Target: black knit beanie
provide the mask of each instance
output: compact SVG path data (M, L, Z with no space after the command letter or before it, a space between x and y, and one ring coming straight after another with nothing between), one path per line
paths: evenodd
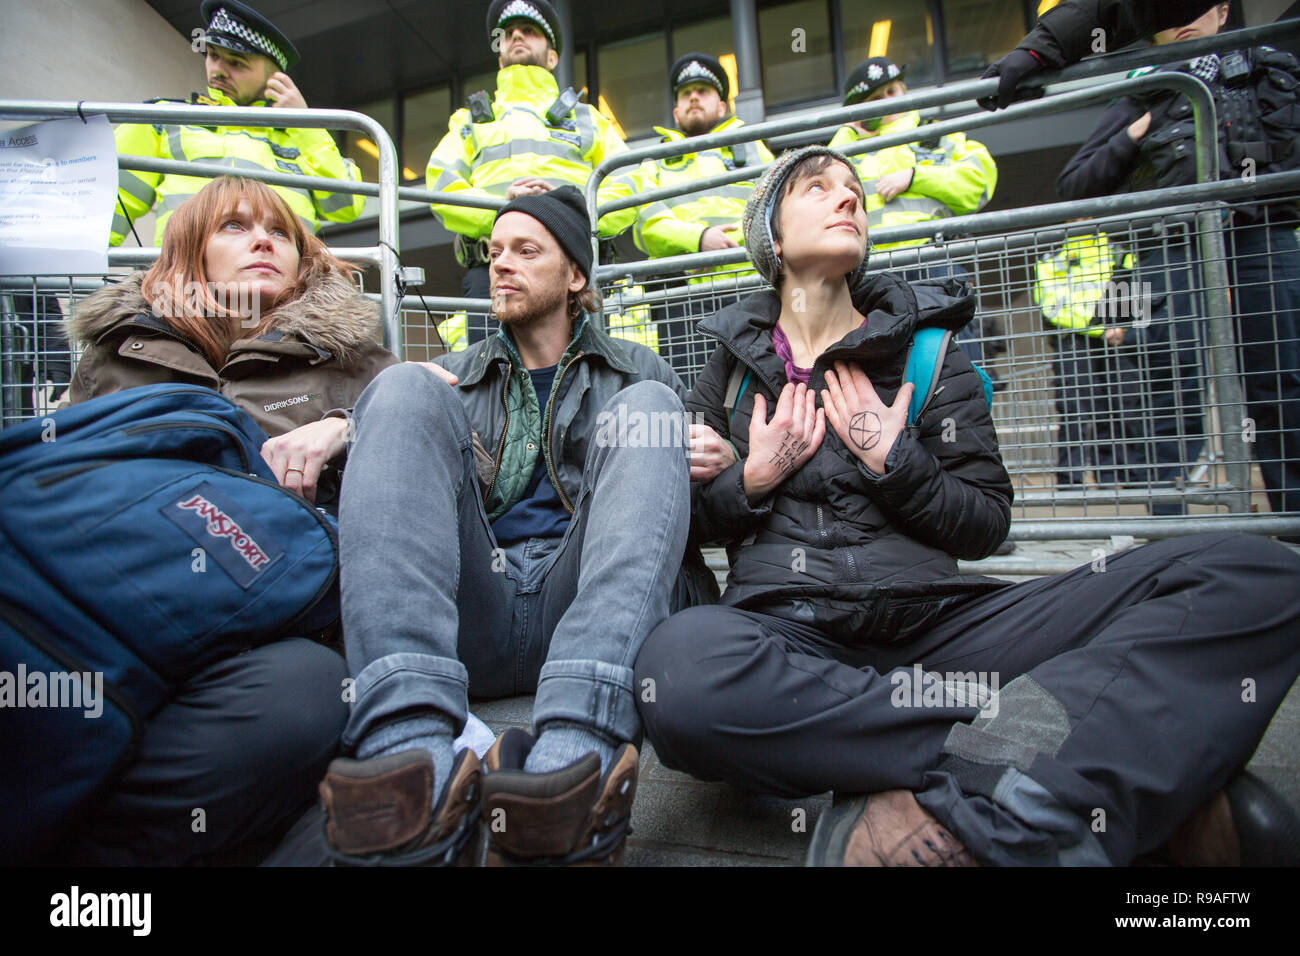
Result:
M590 222L584 197L575 186L565 185L540 194L525 195L511 200L497 214L496 219L507 212L518 211L535 218L552 234L571 259L578 265L584 276L590 280L592 253Z

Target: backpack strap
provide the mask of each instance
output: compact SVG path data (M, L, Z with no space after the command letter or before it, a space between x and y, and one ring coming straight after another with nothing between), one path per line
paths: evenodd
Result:
M731 371L724 400L724 412L726 417L729 433L737 404L752 375L752 371L738 360Z
M943 364L953 333L949 330L936 327L925 327L915 331L907 354L904 380L914 385L914 392L908 408L907 427L914 426L937 388ZM978 364L971 362L981 381L983 394L988 408L992 411L994 390L991 378Z
M952 331L936 327L925 327L915 331L907 352L904 381L914 384L914 391L908 408L907 427L915 425L921 413L936 389L942 366L942 358L946 355Z

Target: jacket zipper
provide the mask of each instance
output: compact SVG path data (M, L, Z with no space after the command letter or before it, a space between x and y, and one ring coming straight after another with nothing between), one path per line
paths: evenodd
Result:
M491 481L483 497L485 506L487 506L498 479L503 457L505 441L508 432L510 417L508 403L508 392L509 382L514 373L513 363L508 363L509 368L503 383L501 398L502 405L505 412L505 420L495 458L494 469Z
M550 453L551 441L551 428L554 399L564 374L584 353L579 351L565 365L556 376L548 402L545 425L543 431L543 451L551 481L561 501L572 516L574 509L564 492L554 468L552 457Z
M35 486L44 490L69 478L110 465L113 461L93 461L91 462L83 462L69 467L51 475L42 475L35 479Z
M193 422L157 422L125 427L122 434L133 436L158 431L187 428L196 428L219 431L232 439L232 443L239 457L244 473L249 473L251 466L247 453L233 430L221 425Z

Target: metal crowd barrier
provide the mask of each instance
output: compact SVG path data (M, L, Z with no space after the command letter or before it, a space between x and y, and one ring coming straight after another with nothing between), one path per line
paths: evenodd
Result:
M1096 59L1042 79L1044 96L996 113L976 112L854 145L851 154L1070 109L1129 93L1164 87L1183 93L1192 101L1197 135L1197 185L959 217L872 231L876 246L912 240L926 244L874 250L870 270L902 272L909 280L955 274L969 279L980 301L980 326L958 343L1000 382L992 408L1001 451L1016 487L1012 539L1098 538L1125 534L1149 538L1213 529L1300 535L1300 518L1269 514L1246 433L1238 325L1244 318L1233 308L1231 207L1269 201L1265 208L1273 226L1283 226L1283 203L1300 198L1300 172L1219 182L1213 100L1203 82L1183 73L1159 73L1078 89L1070 82L1222 48L1230 40L1248 44L1300 30L1298 22ZM654 347L691 384L714 346L694 329L698 320L762 286L740 249L597 267L596 278L604 300L602 319L610 333ZM396 186L395 155L383 129L359 114L311 110L285 116L299 125L362 128L381 145L381 184L356 184L271 173L249 175L264 181L380 196L380 246L332 250L343 257L380 266L386 344L404 358L422 359L438 354L446 337L456 349L495 331L489 300L399 294L396 200L400 199L496 208L502 203ZM1128 250L1139 265L1128 282L1177 289L1179 301L1166 327L1149 334L1140 314L1125 317L1126 341L1089 346L1078 333L1046 326L1034 298L1036 265L1068 240L1102 238ZM586 188L589 207L595 215L761 176L764 165L596 206L596 192L604 175L645 160L808 131L829 132L846 122L908 110L965 104L996 89L996 81L984 79L856 106L628 151L597 166ZM48 297L65 311L104 281L86 277L0 279L6 315L0 386L24 374L28 383L60 368L58 352L43 351L41 331L49 326ZM106 104L82 104L121 122L201 110L210 121L238 122L248 110ZM221 176L225 168L123 157L123 167ZM115 250L112 266L147 266L157 250ZM42 115L75 115L75 104L17 104ZM50 395L32 390L25 400L39 415ZM354 117L361 127L331 122ZM1273 329L1279 351L1287 344Z
M118 270L148 268L157 258L158 248L110 248L110 273L100 276L0 276L0 428L52 409L55 397L66 388L76 356L71 352L58 322L75 312L78 300L122 275ZM379 207L378 246L331 249L340 258L377 269L384 344L399 355L403 352L402 325L398 317L398 302L408 273L400 268L399 200L499 209L504 201L399 186L396 152L388 132L373 118L349 110L279 110L276 120L288 127L358 130L372 139L379 151L379 181L371 184L239 167L238 175L274 185L325 190L377 198ZM0 119L34 121L102 114L111 122L178 123L195 122L255 126L265 123L264 108L97 102L60 102L0 100ZM162 173L215 178L232 173L231 167L219 163L188 162L119 155L118 168Z
M1152 538L1209 530L1248 530L1264 534L1300 534L1300 518L1270 515L1251 442L1242 433L1246 414L1240 372L1243 367L1235 324L1247 318L1238 309L1210 307L1226 300L1241 255L1206 256L1203 229L1208 217L1220 234L1225 211L1244 204L1262 205L1270 226L1294 229L1300 222L1279 219L1283 203L1300 200L1300 172L1260 176L1256 183L1218 182L1159 191L968 216L940 224L958 234L937 243L875 251L868 272L895 271L910 280L963 273L979 296L978 328L958 344L1000 382L991 410L1002 454L1015 488L1012 539L1104 538L1121 534ZM693 323L765 284L743 266L686 282L676 270L659 259L610 268L601 290L610 332L655 348L691 385L716 343L698 333ZM1133 293L1116 320L1127 336L1122 343L1088 342L1079 333L1046 325L1034 297L1037 267L1067 241L1103 237L1131 262L1115 284ZM407 342L432 341L430 331L466 314L480 338L494 329L484 300L425 297L431 315L410 295L403 302ZM1154 289L1180 289L1166 321L1151 323L1150 310L1160 304L1141 294L1144 282ZM921 225L878 231L881 243L919 237ZM1278 347L1300 345L1273 329ZM1242 230L1229 226L1229 244ZM1215 193L1233 201L1204 201ZM1081 360L1062 367L1061 358Z
M1238 322L1269 319L1233 313L1229 272L1240 264L1225 251L1225 202L1243 204L1267 194L1278 204L1300 195L1300 173L1219 181L1214 104L1206 86L1186 73L1154 73L1081 89L1066 88L1061 81L1077 78L1068 71L1047 78L1043 97L996 113L977 113L858 143L844 151L854 154L1082 106L1161 87L1185 94L1194 106L1197 185L935 221L873 232L874 243L922 240L926 245L875 253L873 269L901 270L910 279L957 273L974 280L984 318L1002 318L1002 331L981 330L961 345L999 377L1004 388L993 406L1001 447L1017 487L1013 538L1091 537L1128 534L1154 537L1244 524L1259 533L1300 533L1300 518L1250 514L1270 509L1253 468L1241 376ZM1130 249L1140 265L1133 282L1178 292L1172 316L1141 338L1142 323L1129 323L1128 341L1084 351L1078 332L1043 329L1032 293L1035 264L1065 241L1068 221L1083 218L1067 234L1103 236ZM655 344L689 383L714 345L694 332L694 323L761 284L746 267L743 248L598 267L597 278L613 312L623 318L651 308ZM612 157L596 168L586 193L593 216L758 177L765 164L596 206L601 177L634 163L814 129L827 132L849 121L966 101L995 92L997 81L984 79L807 117L762 124L655 146ZM1186 57L1193 43L1136 52L1124 67ZM1242 31L1203 45L1207 50L1298 31L1294 22L1279 32ZM1120 67L1114 57L1083 65L1090 76ZM1286 347L1274 319L1273 340L1281 354ZM711 269L712 276L683 282L683 275ZM1282 366L1277 376L1300 371Z

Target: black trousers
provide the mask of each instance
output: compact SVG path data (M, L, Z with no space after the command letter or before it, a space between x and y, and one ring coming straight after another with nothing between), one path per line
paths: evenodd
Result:
M1082 484L1086 479L1085 470L1093 466L1098 482L1122 484L1147 480L1141 423L1141 389L1140 370L1133 358L1133 346L1110 346L1100 337L1052 327L1049 334L1055 351L1054 359L1056 406L1061 422L1058 447L1056 480L1058 485Z
M285 639L223 660L192 678L146 725L136 760L108 793L97 799L93 813L60 855L76 865L180 865L197 862L253 864L268 854L293 823L317 800L317 787L335 753L348 713L343 682L348 670L340 654L305 639Z
M1058 449L1056 481L1058 485L1081 484L1085 481L1085 469L1096 463L1092 442L1095 437L1094 424L1096 419L1094 369L1101 345L1090 336L1066 330L1053 329L1050 337L1055 350L1054 360L1056 407L1061 420Z
M1227 233L1238 338L1247 414L1254 423L1254 455L1260 467L1272 511L1300 513L1300 255L1293 222L1280 224L1240 228ZM1238 423L1226 422L1224 428L1232 428Z
M462 279L462 297L484 299L490 298L490 273L488 265L476 265L467 269ZM472 313L467 316L466 347L486 339L488 335L496 330L497 322L480 313Z
M1155 847L1246 763L1300 670L1300 558L1270 539L1217 533L1167 540L1117 554L1066 574L1018 584L945 607L930 632L905 646L840 646L812 627L726 606L696 607L672 616L651 633L638 657L635 674L645 731L666 766L741 788L786 796L907 788L984 863L1124 864ZM936 690L928 674L939 674L953 687L978 685L998 691L982 712L971 701L979 696Z

